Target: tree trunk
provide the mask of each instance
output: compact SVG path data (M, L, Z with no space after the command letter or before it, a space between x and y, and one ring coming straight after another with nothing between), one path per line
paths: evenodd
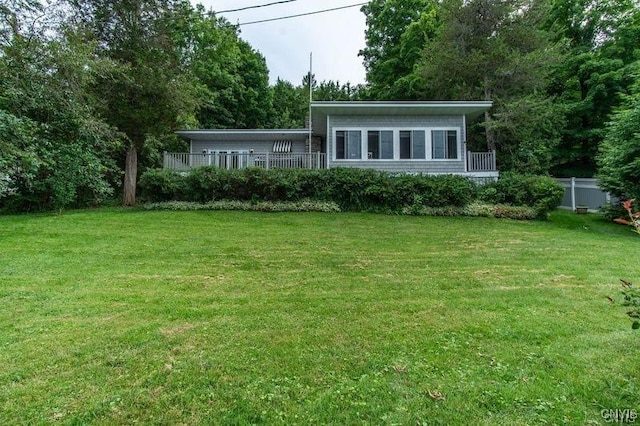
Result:
M489 151L496 151L496 137L494 132L491 128L487 128L486 131L487 147ZM484 75L484 100L490 101L492 97L492 93L490 85L490 81L487 75ZM484 114L485 116L485 122L487 123L491 121L491 114L488 109Z
M136 199L137 164L137 150L132 143L127 150L125 164L124 187L124 195L123 206L134 206Z

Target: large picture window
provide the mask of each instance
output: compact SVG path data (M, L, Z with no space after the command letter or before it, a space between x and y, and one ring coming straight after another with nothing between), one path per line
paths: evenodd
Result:
M361 131L345 130L340 131L336 131L336 159L361 159Z
M368 148L367 159L393 159L393 131L368 131L367 146Z
M458 159L458 145L457 130L431 130L432 148L432 159Z
M415 130L413 131L399 131L400 159L426 159L426 149L425 130Z

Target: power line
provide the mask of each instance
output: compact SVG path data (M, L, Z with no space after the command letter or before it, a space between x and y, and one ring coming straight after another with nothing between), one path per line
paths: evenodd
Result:
M305 16L323 13L354 7L366 5L368 3L367 2L361 3L344 6L316 11L303 13L299 14L280 17L248 22L241 23L237 24L241 26L244 25L248 25L268 22L288 19Z
M219 11L216 11L216 13L220 13L218 14L233 12L248 10L250 9L266 7L281 4L293 2L297 1L299 0L280 0L282 1L278 1L266 4L250 6L235 9L231 9Z

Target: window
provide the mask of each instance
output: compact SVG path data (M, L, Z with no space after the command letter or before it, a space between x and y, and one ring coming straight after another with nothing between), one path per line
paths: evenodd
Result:
M368 152L367 159L393 159L393 131L368 131Z
M457 130L431 130L432 144L432 159L458 159L458 145Z
M336 159L361 159L361 131L346 130L344 131L336 131Z
M420 130L416 130L412 131L399 131L400 155L400 159L426 159L426 149L425 132Z

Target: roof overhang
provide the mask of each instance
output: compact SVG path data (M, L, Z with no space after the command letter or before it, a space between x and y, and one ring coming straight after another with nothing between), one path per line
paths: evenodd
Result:
M305 141L308 137L308 129L273 129L275 130L263 129L203 129L199 130L181 130L174 133L186 139L193 141L253 141L300 140Z
M311 106L314 134L326 134L326 117L332 115L369 116L383 115L388 116L404 116L419 115L423 116L432 115L463 115L470 119L480 116L492 106L492 101L314 101Z

